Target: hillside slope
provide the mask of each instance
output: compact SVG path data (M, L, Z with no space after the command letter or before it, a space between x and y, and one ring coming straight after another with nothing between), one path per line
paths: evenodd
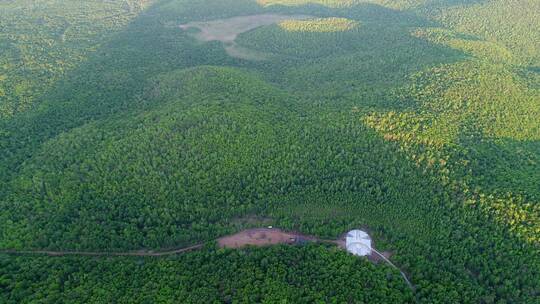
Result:
M406 271L415 286L414 301L426 303L535 303L540 295L540 90L538 34L536 1L441 1L237 0L90 1L65 7L58 1L46 0L31 4L24 0L0 3L3 30L0 34L0 249L106 250L113 251L177 247L202 242L258 224L251 219L331 239L354 227L368 227L379 247L392 252L392 260ZM96 288L88 293L88 302L117 297L128 303L133 275L143 284L163 286L158 295L148 296L155 302L175 301L187 295L187 288L168 293L165 282L144 273L163 273L176 278L179 274L169 267L189 268L190 259L218 267L245 254L210 250L166 261L145 260L144 267L127 258L112 267L109 260L2 257L3 269L0 278L4 300L14 302L38 300L16 286L18 282L41 292L46 301L68 302L74 288ZM343 273L322 267L330 259L352 264L352 259L325 247L247 250L247 254L265 255L273 266L290 253L301 262L316 261L306 278L292 273L263 285L259 279L272 273L272 267L256 263L258 291L224 292L223 286L192 296L192 301L273 301L280 297L275 286L294 282L306 299L282 297L299 302L347 298L352 301L375 301L364 294L326 289L324 297L305 290L317 269L336 279ZM310 21L286 21L241 33L235 42L240 47L265 54L263 61L230 57L220 41L200 42L179 24L261 13L310 15L318 18ZM119 272L119 289L100 292L92 281L64 279L93 266L105 268L108 276ZM33 265L45 271L48 280L66 282L66 289L36 284L22 272ZM223 280L239 270L243 281L247 265L238 265L217 278L205 272L182 276L180 281ZM377 302L412 301L411 295L390 278L391 294ZM357 277L367 267L374 270L373 282L382 282L385 269L359 262L365 264L350 269ZM54 271L71 264L70 271ZM44 18L37 12L45 7Z

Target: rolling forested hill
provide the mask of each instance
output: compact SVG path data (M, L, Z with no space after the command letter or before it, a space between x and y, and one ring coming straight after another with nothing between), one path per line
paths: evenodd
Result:
M540 299L540 2L536 0L121 0L104 1L0 0L0 250L84 250L114 252L145 249L156 250L209 242L203 250L167 258L127 258L49 257L0 255L0 303L252 303L256 302L331 303L538 303ZM412 292L393 269L353 257L326 245L228 250L214 248L212 239L259 224L253 218L287 229L334 239L353 227L368 227L379 249L392 252L391 260L406 272L414 286ZM281 21L240 33L233 43L197 40L197 29L181 30L181 24L263 14L302 15L309 19Z

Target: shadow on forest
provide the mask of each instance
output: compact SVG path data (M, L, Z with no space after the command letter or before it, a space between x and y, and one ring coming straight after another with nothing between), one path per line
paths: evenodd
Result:
M172 71L202 65L224 65L255 68L268 78L294 89L309 89L318 90L333 87L335 99L341 94L353 94L359 87L373 86L382 87L386 90L402 86L410 74L434 65L456 61L467 55L449 48L432 44L427 41L411 36L409 30L416 27L431 27L436 25L411 13L389 9L378 5L364 4L348 9L330 9L322 6L284 7L269 7L266 11L345 17L361 21L361 31L353 33L354 37L347 33L332 42L343 42L345 46L338 51L342 60L332 58L336 44L322 45L323 53L315 56L308 62L298 59L257 63L230 58L219 43L200 44L177 28L165 25L178 22L179 17L171 13L169 0L146 10L123 31L97 51L84 63L72 71L49 92L39 108L18 117L4 126L8 133L2 140L4 144L0 165L7 169L1 180L6 181L16 176L21 164L39 150L42 143L58 135L91 121L103 120L114 115L129 115L134 111L154 107L142 97L147 83L158 75ZM327 34L315 33L308 37L313 43L327 40ZM392 108L394 104L373 100L372 106L385 110ZM292 39L282 44L284 48L297 42ZM249 6L253 13L260 12L258 6ZM301 74L285 74L296 68ZM184 12L182 18L193 18L190 14Z
M17 175L20 166L40 148L42 143L62 133L81 126L90 121L103 120L114 115L130 115L134 111L154 107L142 97L147 83L156 76L170 71L202 65L227 65L255 68L271 79L291 69L290 61L263 63L256 63L229 58L219 43L200 44L175 27L166 27L167 22L177 20L176 16L161 17L160 5L145 11L114 39L95 52L89 60L70 73L47 94L44 103L36 110L19 117L5 126L8 131L0 165L6 169L2 179L6 182ZM325 87L325 81L336 90L354 91L355 82L365 82L369 85L382 86L388 88L401 86L409 74L433 65L451 62L465 55L454 50L436 45L410 36L409 28L435 25L409 13L392 10L376 5L367 4L357 6L349 10L334 10L318 7L287 8L287 12L296 11L321 15L341 16L362 21L362 26L358 41L340 50L345 58L351 54L354 60L364 60L365 64L351 65L347 60L333 67L323 65L323 70L316 70L318 65L330 60L329 65L336 62L323 56L310 63L296 61L296 68L303 67L308 74L302 75L315 87ZM311 37L314 41L325 40L325 34L316 34ZM393 104L373 103L383 109L388 109ZM295 88L294 80L300 83L301 79L294 79L290 85ZM282 84L290 79L281 79ZM379 56L387 60L376 60ZM280 11L285 8L271 8ZM336 82L344 83L348 88ZM395 26L387 26L393 22ZM415 53L408 52L415 49Z
M527 68L527 70L533 73L540 74L540 66L531 66Z
M460 144L467 148L468 154L466 157L470 162L470 166L459 168L464 170L468 169L472 171L472 179L470 182L473 187L477 186L486 191L492 193L504 194L508 193L521 194L530 199L536 201L540 200L540 141L523 141L504 138L505 139L484 139L479 142L473 141L462 140ZM464 176L465 172L458 173Z
M331 103L341 99L363 101L363 105L380 110L399 109L416 105L411 99L404 102L388 94L392 89L400 88L408 84L410 75L434 66L460 61L468 57L467 53L439 44L435 44L411 34L415 29L426 27L436 27L440 25L410 12L394 10L373 4L360 4L348 9L333 9L322 6L312 5L304 7L270 7L275 13L303 14L324 17L339 17L358 21L360 25L357 29L340 33L300 32L289 32L276 26L257 29L240 35L238 43L242 46L256 51L273 53L275 56L267 62L241 62L240 65L258 69L271 81L292 92L300 92L314 100L326 100Z
M230 61L228 56L216 47L197 44L176 28L166 26L167 20L160 17L160 11L153 7L144 11L121 32L88 57L87 61L71 71L61 80L56 83L51 90L43 95L41 104L35 109L3 122L2 128L4 133L1 142L4 153L0 156L0 166L6 173L0 177L3 180L15 175L20 165L47 140L91 121L100 120L116 114L149 106L140 97L145 88L145 84L158 74L203 64L220 65Z
M164 1L144 11L120 33L90 56L88 60L69 73L44 95L43 101L37 109L27 112L4 124L3 151L0 164L8 173L2 176L3 181L15 175L20 165L47 140L91 121L100 120L119 113L129 116L129 111L151 107L141 96L147 82L157 75L175 70L202 65L249 67L255 68L271 79L280 79L281 84L291 81L291 87L295 88L295 81L301 88L304 76L308 85L325 88L325 84L336 85L336 90L351 90L358 81L368 81L368 85L375 84L390 86L399 86L406 75L429 66L456 60L461 55L457 52L410 36L408 30L413 27L435 25L410 13L397 11L371 4L359 5L347 10L330 9L318 6L286 8L286 13L301 12L322 15L344 16L365 22L359 35L360 39L343 50L344 55L353 54L352 59L364 62L359 66L351 66L347 60L335 65L333 70L325 63L324 58L312 65L307 64L300 78L280 78L291 66L289 61L282 62L256 63L230 58L218 42L200 44L171 24L178 24L179 19L187 21L194 16L193 12L186 10L179 16L170 13L173 1ZM262 8L249 4L249 13L261 12ZM242 10L234 6L230 12L220 15L230 15ZM285 7L270 7L267 11L284 11ZM323 70L317 70L317 65L322 63ZM295 66L303 66L302 62L298 61ZM324 38L316 35L312 39Z
M226 182L222 189L212 184L201 189L201 198L189 211L160 209L138 196L138 185L124 184L125 179L114 180L127 188L117 187L113 190L130 188L133 200L118 200L109 205L123 207L110 212L107 194L96 198L77 191L68 197L64 205L45 201L24 209L14 204L5 213L27 210L32 212L18 212L17 216L29 221L33 234L21 236L34 245L36 236L45 244L65 245L65 237L79 245L82 239L96 247L103 234L91 239L95 226L66 225L71 221L82 219L106 229L113 224L133 228L136 237L148 232L147 228L160 227L159 242L181 229L173 226L161 227L167 218L173 222L185 221L187 231L203 231L207 237L219 230L198 213L208 205L202 197L212 190L221 196L228 196L233 183L239 190L231 200L242 202L250 194L258 208L282 208L280 222L284 226L299 213L288 211L299 206L318 211L319 205L331 210L324 215L314 211L312 218L298 216L302 231L310 232L344 231L344 227L368 223L396 249L394 259L405 267L425 295L436 291L446 300L449 293L439 287L457 282L453 289L466 295L489 294L504 282L508 289L535 288L534 282L523 281L536 274L534 251L518 237L485 214L462 207L462 198L411 162L397 144L387 141L368 127L363 127L356 115L327 113L323 110L310 117L276 126L274 120L266 122L276 134L272 137L260 130L251 130L245 142L238 142L239 152L224 160L217 158L216 163L230 164L241 158L248 158L246 172L232 170L218 179ZM328 56L313 56L308 63L300 60L255 63L229 58L219 43L200 44L170 24L178 24L178 17L168 13L161 14L167 5L150 8L111 41L95 52L91 58L58 82L39 108L16 118L3 127L9 132L1 141L0 169L5 169L0 183L16 177L21 166L36 154L48 140L90 122L120 116L129 117L137 112L158 106L142 97L147 84L163 73L200 65L250 67L284 86L290 81L292 90L303 87L321 91L335 86L335 98L344 90L349 94L358 93L354 85L377 86L384 90L404 86L408 75L431 66L455 61L467 55L410 36L410 28L436 25L411 14L392 10L375 5L360 5L350 10L341 10L342 16L360 20L363 24L358 40L342 50L338 61ZM496 144L469 143L481 151L473 157L488 176L521 174L520 167L535 174L526 182L506 184L502 187L533 187L538 175L525 159L514 160L520 149L538 157L539 142L522 143L507 141ZM156 184L165 179L171 183L152 188L159 195L176 187L177 197L166 200L171 208L178 208L178 199L188 186L178 184L177 176L164 170L174 168L165 159L163 165L150 173L159 173ZM50 176L65 174L75 185L66 185L67 190L88 182L75 174L80 166L93 166L96 162L80 163L74 160L74 169L58 164L49 169ZM131 145L120 146L119 153L128 154L139 145L161 157L161 142L138 142L136 136ZM518 162L518 166L499 167L482 162L492 149L502 150L492 158L494 163ZM249 189L257 180L253 167L263 172L262 191ZM132 206L135 199L145 204L147 210L122 208ZM221 155L219 149L192 160L201 164L209 154ZM268 149L259 150L257 135L263 143L271 142ZM71 143L86 157L86 150L79 148L76 136ZM296 79L287 77L293 68L300 70ZM383 110L392 109L396 105L383 103L378 106ZM231 130L241 129L243 120L238 120ZM132 170L129 175L147 177L140 171ZM179 141L171 141L170 149L184 149L177 146ZM99 222L92 219L101 212L105 219ZM127 155L127 164L140 165ZM183 132L167 128L168 135ZM114 175L105 170L98 178ZM26 171L39 170L39 162ZM329 14L340 15L339 10L327 10ZM60 149L57 158L64 159L64 150ZM33 176L25 176L28 185L33 182ZM10 189L1 186L0 197ZM315 34L313 40L325 38L323 34ZM260 117L253 115L255 129ZM239 90L231 90L228 96L234 96ZM147 133L152 138L162 133ZM179 218L169 219L173 212ZM193 184L200 182L195 175ZM304 86L302 77L308 77ZM86 207L88 213L80 215Z
M326 10L329 14L356 19L363 23L358 40L342 50L341 58L351 57L354 61L336 61L329 56L314 56L311 62L293 61L294 67L301 70L297 79L291 78L278 79L292 67L285 65L291 61L256 63L230 58L219 43L200 44L174 26L165 26L178 22L178 16L162 17L159 5L143 13L114 39L95 52L89 60L67 75L47 96L39 108L15 119L5 126L9 133L2 141L1 165L7 174L2 176L2 182L16 177L22 164L36 153L45 141L92 121L104 120L111 117L134 115L134 111L150 109L160 105L147 103L143 95L146 85L158 75L172 71L202 65L212 65L256 68L261 74L284 85L290 80L292 89L301 84L302 77L308 77L306 88L325 89L335 85L336 95L342 89L354 94L356 83L367 81L363 86L378 86L385 90L402 86L410 74L434 65L456 61L467 55L411 36L409 32L411 28L436 25L416 16L375 5L358 5L351 10ZM491 235L481 235L484 241L461 247L460 243L477 237L475 229L469 229L467 211L447 208L444 204L460 198L451 197L450 191L423 173L393 143L389 143L368 128L362 129L356 116L344 122L333 116L322 113L329 121L316 117L272 129L277 132L285 130L293 134L278 134L274 137L284 142L272 143L265 160L275 158L274 168L287 165L290 172L266 175L274 179L264 185L276 183L281 187L267 195L278 194L279 202L297 206L299 201L309 203L312 209L316 204L307 200L311 198L323 204L334 203L346 213L349 221L355 214L348 212L362 204L370 204L374 214L387 217L388 222L379 223L379 231L393 235L396 243L417 240L414 234L407 236L404 229L421 226L434 229L411 230L419 235L424 249L447 248L448 240L452 240L456 250L468 250L466 254L479 252L485 256L492 253L482 249L493 246ZM413 266L431 262L429 269L436 272L437 258L445 258L446 252L417 252L403 245L402 252L408 252L409 256L401 258ZM517 248L521 241L506 231L496 231L508 247ZM452 253L456 267L455 274L467 277L463 260L470 257ZM234 182L238 179L239 195L245 194L251 178L246 176L222 178ZM66 209L78 215L81 193L75 193L74 199ZM503 263L512 263L512 251L499 246L498 253L504 255ZM259 157L255 141L247 141L254 146L245 156L243 150L237 157ZM317 225L317 229L327 229L325 222L300 219L306 225ZM43 221L62 226L64 222L44 213ZM334 227L342 231L345 219L332 218ZM497 224L479 217L475 219L483 227ZM202 219L195 213L187 217L190 224ZM137 219L141 210L133 210L134 214L125 215L131 219ZM66 168L54 168L52 175L67 172ZM119 214L109 213L112 222L123 218ZM281 157L290 156L294 160L283 165ZM528 149L534 153L538 148L538 143L532 143ZM390 109L396 105L380 104L380 109ZM294 8L308 14L313 7L305 8ZM501 154L503 158L515 152L509 150ZM373 216L370 221L375 225L379 218ZM314 40L324 38L322 34L315 34ZM104 203L97 207L106 210L108 206ZM307 178L298 168L311 174ZM161 214L149 219L159 221ZM257 196L257 202L269 203ZM162 153L157 147L149 147L155 151ZM256 161L255 166L268 165ZM441 232L432 238L432 231ZM320 200L325 194L328 201ZM365 143L358 139L365 136ZM9 191L5 186L0 191Z

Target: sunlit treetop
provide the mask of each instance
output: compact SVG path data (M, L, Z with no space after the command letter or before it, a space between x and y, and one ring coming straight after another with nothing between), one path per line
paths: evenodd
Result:
M303 20L286 20L279 23L279 26L283 29L287 31L296 32L340 32L352 30L358 27L359 23L356 21L344 18L315 18L317 19Z

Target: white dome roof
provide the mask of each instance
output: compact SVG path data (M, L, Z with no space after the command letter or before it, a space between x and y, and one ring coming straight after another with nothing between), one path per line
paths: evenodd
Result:
M362 256L371 255L371 239L367 233L363 231L359 230L352 230L347 233L346 238L346 247L347 251L355 255Z

